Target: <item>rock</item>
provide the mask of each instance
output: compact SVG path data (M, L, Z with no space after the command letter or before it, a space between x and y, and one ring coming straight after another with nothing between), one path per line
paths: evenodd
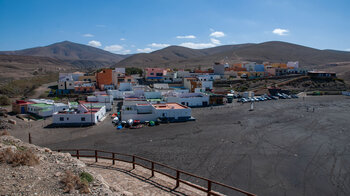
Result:
M52 153L52 151L50 149L46 148L44 148L45 152Z
M133 193L126 191L122 191L124 192L120 195L125 196L133 196Z
M58 177L62 175L62 173L60 172L56 172L54 176Z

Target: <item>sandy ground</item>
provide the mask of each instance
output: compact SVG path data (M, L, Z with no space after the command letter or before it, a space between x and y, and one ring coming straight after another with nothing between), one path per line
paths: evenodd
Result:
M13 135L27 141L29 130L32 135L33 143L55 149L60 148L88 148L135 154L205 177L261 195L350 195L350 98L343 96L324 96L322 97L310 97L288 100L269 101L256 103L254 111L249 111L250 105L235 103L228 105L211 108L199 108L193 109L192 114L198 121L193 122L165 124L155 127L147 127L135 130L127 129L117 130L113 127L109 118L99 125L88 128L60 128L48 129L43 127L50 123L50 120L28 123L18 120L18 125L11 131ZM234 193L214 186L213 189L230 195ZM203 182L196 182L204 187Z

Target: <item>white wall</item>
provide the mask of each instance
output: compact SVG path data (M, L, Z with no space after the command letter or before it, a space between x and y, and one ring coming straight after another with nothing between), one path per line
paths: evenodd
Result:
M106 114L106 108L104 107L102 107L98 112L94 113L91 116L91 113L74 113L76 112L68 113L61 113L63 114L58 113L54 113L53 116L52 120L53 124L84 124L95 123L95 124L103 119L105 119L104 118ZM82 118L85 118L85 121L82 121ZM61 121L61 116L63 119L63 121Z
M145 98L148 99L155 99L162 98L161 93L162 92L144 92Z
M191 97L187 98L175 97L167 97L166 100L169 103L173 102L185 105L191 107L199 107L203 106L203 102L207 102L207 105L209 105L209 96L204 96L202 97Z

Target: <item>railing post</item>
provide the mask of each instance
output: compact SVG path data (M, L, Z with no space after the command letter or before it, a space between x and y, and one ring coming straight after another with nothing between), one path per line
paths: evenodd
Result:
M154 177L154 162L151 162L151 169L152 173L151 177Z
M179 170L176 170L176 187L174 188L178 188L179 186L180 180L179 182L180 178L180 174Z
M133 169L135 169L135 155L133 155L132 158Z
M209 180L208 180L207 193L208 196L212 195L211 194L211 190L212 182Z
M112 164L115 165L115 153L112 153Z
M96 149L95 152L95 162L98 162L98 153Z
M33 144L32 143L31 133L30 132L28 136L29 138L29 144Z
M79 158L79 150L76 150L76 156L78 160Z

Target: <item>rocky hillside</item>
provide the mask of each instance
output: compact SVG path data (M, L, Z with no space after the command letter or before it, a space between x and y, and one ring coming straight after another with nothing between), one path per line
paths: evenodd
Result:
M22 142L21 140L3 134L0 138L0 195L64 195L68 193L75 195L79 194L98 195L123 195L112 191L101 176L87 168L84 163L72 157L67 153L58 153L46 148L42 148L37 146Z
M60 60L64 62L64 64L69 64L70 66L77 67L83 69L93 68L106 67L110 66L116 63L125 58L125 55L114 54L104 50L98 48L76 43L68 41L64 41L45 46L13 51L0 51L0 54L5 55L15 55L26 56L43 57L47 57Z
M260 63L265 61L272 62L276 62L299 61L302 67L317 67L321 65L332 64L339 62L350 62L350 52L330 50L321 50L300 45L284 42L272 41L256 44L244 44L220 46L212 48L202 49L192 49L176 46L172 46L146 54L137 54L127 58L117 63L114 67L125 67L132 66L145 67L149 66L164 67L188 68L201 66L202 67L210 67L215 62L222 62L233 63L241 61L254 61Z

